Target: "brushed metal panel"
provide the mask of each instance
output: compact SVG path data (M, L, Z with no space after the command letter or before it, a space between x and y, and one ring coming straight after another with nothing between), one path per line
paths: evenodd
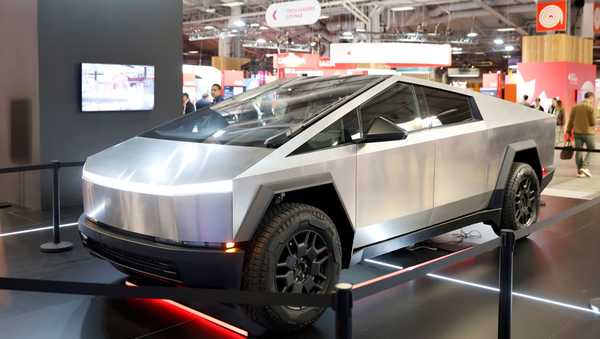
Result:
M206 242L225 242L233 240L232 179L272 151L268 149L195 143L136 137L90 157L85 163L83 193L85 214L99 222L133 232L179 242L201 243Z
M370 237L358 239L361 245L366 245L366 241L380 241L424 227L429 225L433 200L434 167L435 159L435 142L430 140L429 130L410 133L406 140L366 144L359 147L357 161L357 227L370 229ZM396 220L393 227L385 224L389 220ZM364 234L362 230L356 232Z
M188 196L178 196L174 197L145 194L100 186L85 180L83 184L84 208L85 215L99 222L131 232L160 238L171 241L201 244L205 242L225 242L233 240L232 229L232 192L224 193Z
M94 174L108 178L117 179L125 183L136 183L166 186L171 186L212 182L232 179L271 152L272 149L237 146L198 143L140 137L135 137L89 157L86 162L85 171Z
M354 224L355 208L356 149L357 145L348 145L318 151L281 158L276 162L265 161L258 164L252 169L258 173L254 175L247 173L234 180L234 199L233 203L234 209L234 227L235 241L246 241L252 238L253 234L263 215L251 213L254 208L264 208L264 201L256 201L266 197L258 194L260 190L274 193L294 190L326 183L333 184L352 224Z
M488 178L488 164L490 159L489 140L485 121L467 123L440 127L435 129L436 137L435 184L434 203L431 224L436 224L486 208L489 202L493 188L490 184Z

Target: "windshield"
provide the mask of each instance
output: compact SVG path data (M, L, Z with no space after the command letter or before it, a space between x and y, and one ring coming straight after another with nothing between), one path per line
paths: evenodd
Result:
M231 98L220 103L179 118L143 135L149 137L220 144L262 147L276 147L283 143L288 137L296 132L326 109L342 101L366 86L384 78L380 76L336 76L334 77L321 77L299 78L288 80L279 80Z

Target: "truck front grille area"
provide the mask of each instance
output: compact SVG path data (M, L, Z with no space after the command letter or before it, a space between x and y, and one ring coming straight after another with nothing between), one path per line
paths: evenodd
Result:
M105 245L89 238L85 240L85 246L98 255L110 261L128 268L152 275L160 278L164 278L173 281L179 282L180 280L178 269L174 263L168 261L133 253Z

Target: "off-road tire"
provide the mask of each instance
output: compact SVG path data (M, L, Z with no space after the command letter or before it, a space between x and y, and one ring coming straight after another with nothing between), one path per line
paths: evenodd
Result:
M511 174L508 180L504 195L504 199L502 211L501 227L507 229L519 230L530 226L537 221L539 215L540 199L540 184L539 179L534 170L529 164L516 162L512 165Z
M278 289L279 280L275 279L276 272L280 272L281 268L277 265L284 254L289 252L288 246L295 240L295 236L307 234L317 234L321 237L319 241L321 245L320 250L326 246L326 251L318 253L328 253L330 262L321 269L327 271L320 276L326 275L328 280L323 280L322 285L323 290L315 293L331 293L338 279L341 266L341 246L339 237L335 226L331 219L321 210L309 205L298 203L281 203L271 207L264 216L260 226L250 244L245 260L242 282L243 289L250 291L283 292ZM245 306L248 316L271 332L280 333L287 333L299 330L315 322L326 309L318 307L293 308L286 306ZM311 280L316 281L311 268L307 270ZM287 266L282 269L291 271ZM292 276L297 277L295 270ZM317 248L314 242L312 248Z

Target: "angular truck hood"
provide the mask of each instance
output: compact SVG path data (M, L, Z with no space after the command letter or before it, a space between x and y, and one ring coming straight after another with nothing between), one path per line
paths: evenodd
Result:
M163 196L187 196L199 194L230 192L232 187L231 180L273 151L271 149L177 141L139 137L135 137L89 157L86 162L83 172L83 179L94 184L124 191Z

